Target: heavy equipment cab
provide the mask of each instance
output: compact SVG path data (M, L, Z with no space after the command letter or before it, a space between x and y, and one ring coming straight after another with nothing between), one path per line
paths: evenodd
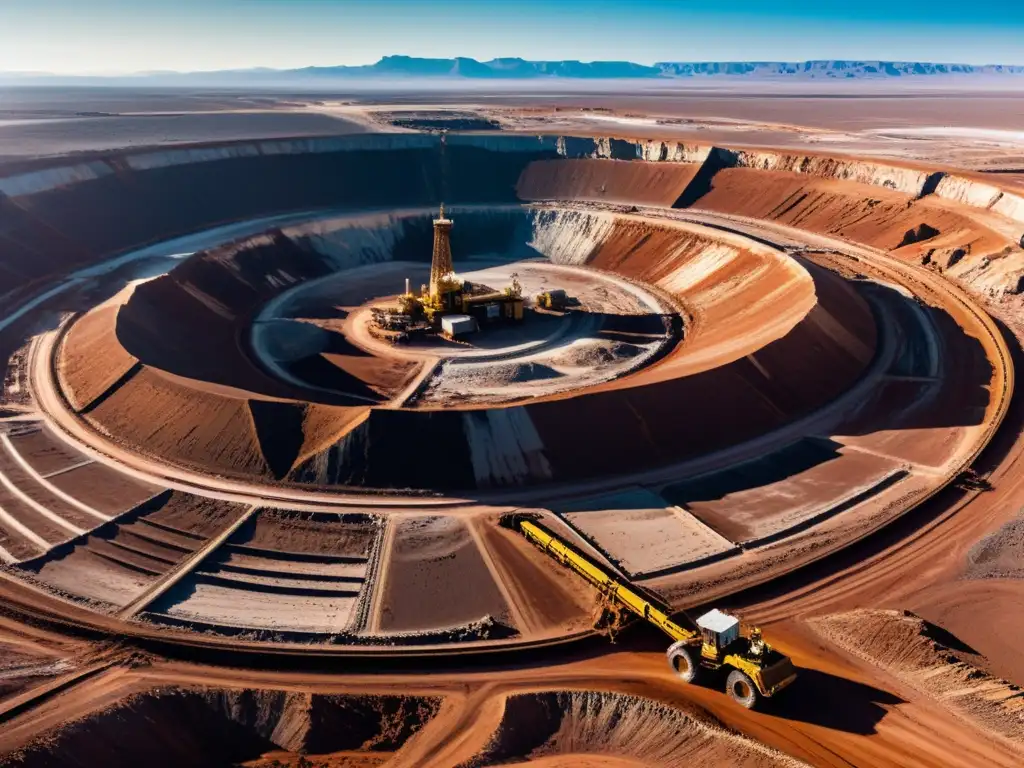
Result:
M527 538L556 560L597 587L603 599L659 628L675 641L666 652L669 665L684 682L693 682L705 671L729 670L724 687L731 698L745 708L755 708L763 699L773 696L796 679L796 671L790 659L764 642L759 629L754 627L744 634L737 618L715 609L697 618L695 630L684 627L672 619L668 609L652 595L609 574L601 567L531 519L514 519L514 526Z
M728 670L725 686L729 696L746 708L755 708L763 697L770 697L795 680L796 671L788 657L771 648L763 639L759 628L753 627L745 637L742 633L739 620L735 617L715 609L698 618L696 622L699 634L689 638L684 636L668 649L667 656L670 666L686 683L698 681L705 670Z
M738 619L715 609L699 617L696 623L701 632L703 642L702 649L702 656L715 661L720 659L721 651L736 642L740 639L740 625Z

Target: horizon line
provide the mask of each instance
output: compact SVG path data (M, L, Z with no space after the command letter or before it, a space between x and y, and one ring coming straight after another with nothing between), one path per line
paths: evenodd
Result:
M389 59L401 59L426 62L469 61L480 64L502 61L518 61L530 64L536 63L618 64L654 69L667 65L726 65L735 64L758 65L798 65L829 62L872 64L914 64L945 67L994 68L1024 68L1024 64L1010 64L995 62L979 63L933 60L889 58L812 58L797 60L775 59L702 59L698 60L666 59L647 64L625 59L530 59L519 56L498 56L488 59L479 59L465 56L433 57L413 56L405 54L387 54L372 62L360 64L311 64L289 67L273 67L259 64L218 69L185 70L173 69L131 70L104 70L75 72L42 70L0 70L0 76L89 78L141 77L207 75L258 72L270 74L300 72L315 69L370 69ZM427 74L419 77L443 76Z

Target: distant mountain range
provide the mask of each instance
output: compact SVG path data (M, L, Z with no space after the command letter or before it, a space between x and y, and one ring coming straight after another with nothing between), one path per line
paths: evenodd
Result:
M661 76L680 77L715 76L754 76L856 78L874 78L947 75L953 74L970 75L1024 74L1024 66L1006 65L976 65L918 62L824 60L793 63L781 62L720 62L686 63L666 62L655 64Z
M41 73L0 73L0 79L6 82L108 82L185 84L222 83L254 85L334 79L406 78L485 79L663 79L721 77L787 79L875 79L932 76L1024 75L1024 65L974 65L916 62L825 60L801 62L660 62L650 66L623 61L530 61L519 58L500 58L484 61L461 57L448 59L420 58L398 55L385 57L373 65L316 67L284 70L261 68L207 72L146 72L133 75L76 77Z

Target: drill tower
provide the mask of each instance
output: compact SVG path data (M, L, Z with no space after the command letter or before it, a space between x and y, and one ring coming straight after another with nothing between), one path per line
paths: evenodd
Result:
M445 282L454 272L450 243L450 232L454 221L445 217L443 202L440 208L439 218L433 220L434 234L433 249L429 288L429 293L431 297L439 296L443 291Z

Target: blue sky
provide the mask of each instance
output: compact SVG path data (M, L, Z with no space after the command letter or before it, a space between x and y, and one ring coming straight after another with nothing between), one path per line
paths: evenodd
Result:
M370 63L389 53L441 57L461 55L481 59L507 55L536 59L616 59L650 63L667 60L803 60L817 58L855 58L1024 64L1024 0L991 0L973 3L944 0L793 0L716 2L707 0L173 0L0 0L0 71L45 71L65 73L111 73L170 69L188 71L264 66L283 68L317 65Z

